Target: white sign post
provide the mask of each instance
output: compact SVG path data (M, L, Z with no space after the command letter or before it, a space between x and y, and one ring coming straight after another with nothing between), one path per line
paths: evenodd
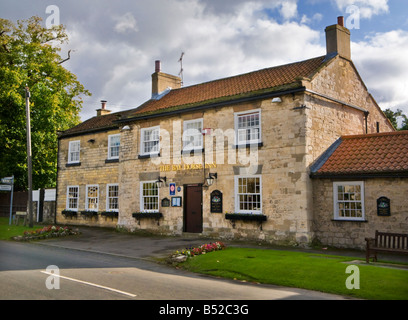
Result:
M14 176L10 177L6 177L1 179L0 191L11 191L10 202L10 212L9 225L11 225L12 221L12 215L13 197L13 192L14 186L13 188L14 180Z

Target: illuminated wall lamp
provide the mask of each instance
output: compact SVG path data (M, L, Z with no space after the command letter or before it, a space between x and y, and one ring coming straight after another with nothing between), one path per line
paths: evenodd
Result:
M217 178L217 173L209 173L209 177L206 178L207 185L210 186L213 184L215 178L216 180Z
M165 185L167 178L165 177L161 177L159 176L157 181L155 182L157 187L160 188L164 186L162 185Z

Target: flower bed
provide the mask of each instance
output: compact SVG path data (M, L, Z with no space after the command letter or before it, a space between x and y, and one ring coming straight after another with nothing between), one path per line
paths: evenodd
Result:
M207 244L204 244L198 247L191 247L180 251L176 251L172 256L172 261L178 262L182 262L186 260L187 258L196 256L197 255L205 254L211 252L216 251L223 250L226 248L225 244L219 241L216 242Z
M18 236L13 238L14 240L23 241L36 240L66 236L71 235L75 235L79 234L79 231L73 229L65 226L65 227L56 226L52 225L54 226L47 226L40 229L32 230L28 230L24 231L23 236Z

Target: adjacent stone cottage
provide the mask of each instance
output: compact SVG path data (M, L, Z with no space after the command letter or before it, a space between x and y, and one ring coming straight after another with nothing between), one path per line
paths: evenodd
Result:
M261 240L275 243L307 245L315 238L323 243L360 247L363 235L370 232L360 232L354 241L335 241L326 236L332 229L327 220L331 219L334 206L330 178L318 179L324 157L338 142L339 137L390 132L394 129L368 91L351 60L350 45L350 32L343 26L341 18L337 24L326 28L327 52L323 56L182 88L180 78L163 73L157 60L152 78L152 98L137 108L113 114L108 112L104 101L97 116L61 134L59 140L58 193L58 221L64 223L109 226L133 230L141 229L164 234L180 235L186 232L221 238ZM404 213L394 217L403 228ZM366 199L364 205L371 206L371 200ZM350 237L349 233L343 231L344 237ZM331 212L326 210L331 205Z

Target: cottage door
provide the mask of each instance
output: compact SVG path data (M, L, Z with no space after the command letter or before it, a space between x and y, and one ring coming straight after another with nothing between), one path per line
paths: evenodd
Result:
M193 186L185 186L185 190L184 195L185 195L184 218L184 231L194 233L201 233L202 231L202 185L195 185Z

